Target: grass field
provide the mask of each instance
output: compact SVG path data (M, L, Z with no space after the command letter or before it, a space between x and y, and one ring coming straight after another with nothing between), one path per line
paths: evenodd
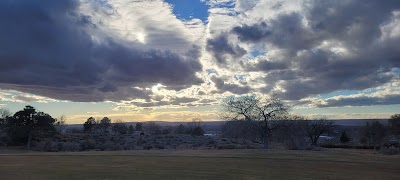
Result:
M182 151L160 150L158 151L135 151L101 152L52 153L26 152L0 151L0 179L400 179L400 156L387 156L373 153L373 151L355 150L343 150L303 151L257 150L186 150Z

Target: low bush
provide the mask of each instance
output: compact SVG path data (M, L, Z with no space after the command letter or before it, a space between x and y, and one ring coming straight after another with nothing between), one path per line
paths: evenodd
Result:
M321 144L320 147L327 148L343 148L358 149L374 149L374 147L373 146L359 145L354 145L338 144Z
M80 144L76 142L66 142L62 143L62 146L61 151L82 151L82 148Z
M11 139L7 134L7 133L1 130L0 131L0 146L6 146L11 140Z
M223 144L225 145L220 145L216 147L219 149L244 149L244 146L236 144Z
M382 147L381 149L380 147L379 153L386 155L395 155L400 154L400 148L392 147Z

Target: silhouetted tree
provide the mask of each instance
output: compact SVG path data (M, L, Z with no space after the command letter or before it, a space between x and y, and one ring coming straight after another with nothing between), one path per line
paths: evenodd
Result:
M193 118L192 121L187 124L186 134L189 134L193 136L202 136L204 135L204 131L202 127L201 128L203 121L199 118Z
M308 122L307 130L307 134L310 140L312 145L317 145L319 139L322 134L328 134L333 132L334 128L333 122L323 119L318 119L320 120L317 120L305 121Z
M257 129L261 137L260 138L264 145L264 148L268 148L269 142L269 136L271 129L269 121L277 119L287 114L289 108L283 104L280 99L275 96L269 99L263 100L259 99L254 96L243 96L241 97L231 97L226 99L223 104L226 114L222 115L224 119L233 120L242 120L251 122Z
M126 122L124 122L121 120L117 120L117 121L113 123L112 127L112 131L115 133L124 134L128 133L128 129L129 130L125 123Z
M294 115L295 116L290 116L283 118L287 120L273 121L273 125L275 129L274 133L273 131L273 136L276 141L281 142L282 142L285 147L285 148L293 150L303 150L309 147L309 142L311 141L308 141L309 137L307 132L310 126L309 125L310 121L305 119L307 118L306 117Z
M56 119L56 123L55 123L57 127L57 129L60 133L63 132L66 126L66 123L67 119L65 115L61 115L60 117Z
M389 126L390 130L394 133L392 134L399 135L400 135L400 114L395 114L391 116L388 122L389 122Z
M86 122L83 124L84 128L84 132L91 132L94 128L96 125L97 124L95 119L93 117L89 117L91 118L88 118Z
M101 132L104 133L108 132L108 130L111 126L111 119L107 118L109 117L105 117L101 119L98 125Z
M138 123L140 122L136 123L135 128L136 131L142 131L143 123Z
M11 115L10 111L9 110L4 108L0 108L0 146L3 145L7 145L11 140L8 134L7 133L7 120Z
M7 123L6 119L10 117L11 115L10 111L9 110L4 108L0 108L0 129L3 130L4 130L7 124Z
M234 120L232 121L227 121L222 127L222 135L223 137L232 138L237 138L246 139L254 141L256 141L260 136L259 132L258 127L254 126L253 122L247 121L238 120Z
M6 118L11 116L12 115L10 111L9 110L4 108L0 108L0 119L6 119Z
M380 122L376 121L374 121L371 125L368 121L363 128L363 136L367 142L369 146L374 146L374 149L377 149L381 144L386 135L386 129Z
M201 126L203 122L202 119L198 118L194 118L190 121L192 122L187 123L188 128L190 129L194 129L195 127L199 127Z
M128 133L131 134L133 134L134 130L134 129L133 125L130 125L128 129Z
M147 133L154 135L162 134L161 133L161 129L159 125L154 122L149 122L145 124L144 129Z
M185 134L186 132L186 127L182 124L181 124L178 126L177 127L175 131L176 134Z
M343 131L340 137L341 144L342 143L348 143L350 140L349 136L347 135L346 131Z
M31 106L27 106L22 110L17 112L11 117L7 119L7 123L10 136L12 138L13 142L26 143L29 150L30 148L32 139L36 137L40 137L44 136L48 137L55 134L56 130L54 127L55 119L49 115L45 113L41 112L37 112L35 108Z
M191 133L192 136L204 136L204 132L205 133L202 127L198 126L194 128Z

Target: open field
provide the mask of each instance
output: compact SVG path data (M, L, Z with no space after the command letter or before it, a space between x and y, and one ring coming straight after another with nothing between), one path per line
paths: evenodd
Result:
M2 150L0 157L0 179L400 179L400 156L387 156L376 154L368 150L335 150L313 151L255 150L190 150L176 151L170 150L148 151L89 152L59 153L51 153L6 151Z

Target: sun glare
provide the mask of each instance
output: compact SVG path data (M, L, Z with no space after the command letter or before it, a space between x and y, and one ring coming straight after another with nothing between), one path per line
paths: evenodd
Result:
M140 32L136 34L136 38L139 42L143 43L146 43L146 35L142 32Z

